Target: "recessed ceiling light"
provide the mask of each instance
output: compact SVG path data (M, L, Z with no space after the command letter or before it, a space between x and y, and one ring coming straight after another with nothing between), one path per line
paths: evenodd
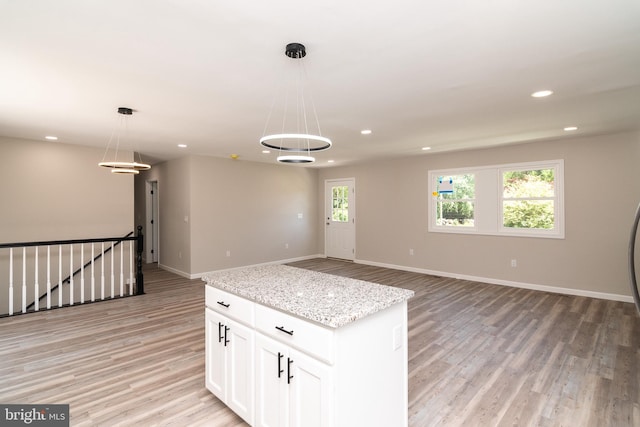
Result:
M265 154L270 154L271 151L269 150L262 150L262 153Z
M540 90L542 91L538 91L531 94L532 97L540 98L542 97L546 97L554 93L550 90Z
M431 150L431 147L427 147L429 146L425 147L422 147L422 150L425 151Z
M364 129L363 131L362 129L360 133L363 135L368 135L372 133L373 132L369 129Z
M566 127L565 126L564 131L574 131L578 129L577 127L573 126L568 126L570 127Z
M187 148L187 145L185 144L178 144L177 146L180 148Z
M330 163L334 163L336 161L334 160L329 160L326 162Z
M57 138L59 137L54 136L45 136L45 139L54 141L59 139Z

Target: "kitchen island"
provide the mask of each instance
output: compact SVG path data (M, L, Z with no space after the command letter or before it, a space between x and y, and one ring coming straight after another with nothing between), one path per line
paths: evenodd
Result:
M281 265L268 265L205 274L202 279L206 282L206 387L252 426L368 426L407 426L407 300L413 296L413 291Z

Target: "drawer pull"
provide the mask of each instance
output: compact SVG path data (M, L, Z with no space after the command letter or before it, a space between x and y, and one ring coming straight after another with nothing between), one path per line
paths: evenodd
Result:
M228 303L224 303L224 301L217 301L217 305L218 304L226 308L229 308L230 306L230 304Z
M289 331L285 329L284 330L284 326L278 327L277 325L275 328L280 331L292 336L294 331L293 330Z
M288 376L287 380L287 384L289 384L291 383L291 379L293 379L293 375L291 375L291 365L293 362L293 360L289 358L288 359L287 376Z

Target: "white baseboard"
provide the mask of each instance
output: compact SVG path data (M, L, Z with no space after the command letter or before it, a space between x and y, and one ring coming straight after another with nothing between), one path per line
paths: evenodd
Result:
M431 275L498 285L519 288L562 294L588 297L609 300L633 303L633 296L592 291L556 286L544 285L475 276L411 267L365 260L355 259L355 263ZM278 264L283 264L317 258L326 258L325 254L315 254L306 256L235 267L191 274L163 265L159 264L159 268L166 270L185 278L190 279L199 279L206 274L209 273L234 270L247 267Z
M588 297L609 300L634 303L632 296L584 290L557 286L543 285L489 278L466 275L404 266L364 260L354 260L354 262L362 264L400 270L451 278L499 285L562 294Z
M158 267L161 269L165 270L178 275L185 278L189 279L193 279L190 274L174 268L158 263Z

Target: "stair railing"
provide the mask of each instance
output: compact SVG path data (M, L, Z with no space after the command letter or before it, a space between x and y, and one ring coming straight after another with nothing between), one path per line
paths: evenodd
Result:
M40 303L46 298L46 310L57 308L130 296L144 294L144 280L142 270L143 235L141 226L137 226L137 236L132 232L123 237L10 243L0 244L0 250L8 248L8 254L4 251L0 251L0 272L9 279L7 284L0 275L0 287L7 287L0 295L0 316L10 316L44 309ZM86 263L85 246L90 250L90 257ZM40 257L40 248L46 248L46 254ZM16 259L20 257L13 252L22 252L21 263ZM128 260L128 277L125 276L125 267ZM79 260L80 266L76 268L74 258ZM40 286L44 283L45 291L41 293ZM57 306L54 300L57 295ZM27 305L28 300L34 301ZM32 252L26 249L34 248ZM68 264L68 269L66 274L65 269Z

